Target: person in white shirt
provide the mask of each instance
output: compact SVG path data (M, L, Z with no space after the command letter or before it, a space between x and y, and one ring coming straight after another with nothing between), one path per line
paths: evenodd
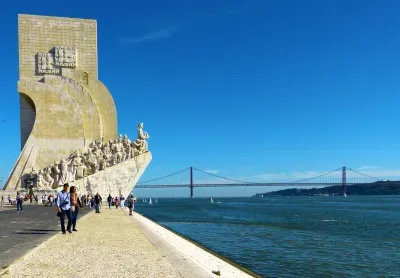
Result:
M19 211L23 212L22 201L23 203L23 198L20 194L20 192L17 192L16 200L17 206L17 211L19 214Z

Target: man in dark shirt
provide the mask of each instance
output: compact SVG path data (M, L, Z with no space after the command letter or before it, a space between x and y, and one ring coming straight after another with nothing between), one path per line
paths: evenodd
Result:
M100 195L98 194L100 193L97 193L94 198L95 203L95 207L96 213L100 213L100 206L102 199Z
M112 198L110 193L107 199L108 204L109 208L110 210L111 208L112 202Z

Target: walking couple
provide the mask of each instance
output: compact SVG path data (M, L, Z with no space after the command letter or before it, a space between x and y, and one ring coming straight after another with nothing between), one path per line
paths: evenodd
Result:
M61 227L62 233L64 234L67 232L72 233L71 229L76 232L76 223L79 211L79 208L83 210L83 207L77 193L77 188L72 185L69 191L69 184L67 183L63 185L63 190L57 194L57 199L56 203L57 207L57 212L58 210L57 216L60 217ZM68 220L67 229L65 227L65 216Z

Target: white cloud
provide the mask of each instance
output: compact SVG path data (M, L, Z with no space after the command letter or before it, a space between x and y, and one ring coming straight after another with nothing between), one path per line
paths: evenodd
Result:
M324 173L322 173L314 171L295 171L291 172L271 173L266 173L255 175L248 178L252 178L251 182L252 181L289 181L305 179L315 177Z
M217 174L221 171L217 170L205 170L203 171L211 174Z
M371 170L382 169L382 167L380 166L362 166L356 169L354 169L358 171L367 170Z
M128 37L122 38L119 40L123 43L128 44L136 44L148 41L152 41L169 38L178 30L178 28L174 26L168 26L170 27L163 28L156 31L147 33L147 34L137 37Z
M367 175L374 177L380 178L381 179L396 178L400 179L400 169L378 169L374 170L358 171L360 172Z
M172 25L155 31L149 32L141 36L130 37L126 37L120 38L120 42L124 44L131 45L146 42L155 41L172 37L175 33L188 26L195 24L199 22L208 22L221 19L228 16L232 16L237 14L243 11L247 6L239 6L234 8L225 10L219 13L215 14L208 14L200 16L195 16L189 21L183 24L176 25Z

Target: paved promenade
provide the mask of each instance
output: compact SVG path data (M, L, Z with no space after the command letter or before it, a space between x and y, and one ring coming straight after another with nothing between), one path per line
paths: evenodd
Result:
M190 255L190 250L197 247L188 247L179 243L181 247L188 249L182 252L170 243L185 241L179 237L173 238L160 226L136 214L135 217L128 216L126 211L114 208L110 210L104 206L100 214L92 212L81 218L77 225L78 232L64 235L59 233L48 240L18 260L4 271L1 278L8 277L122 277L188 277L192 278L203 277L217 277L208 265L220 265L221 277L251 277L204 251L199 251L195 254ZM166 236L169 240L164 240L161 236Z
M60 232L59 218L56 217L56 208L45 207L42 205L32 205L24 203L24 213L17 213L16 206L4 205L3 209L0 206L0 272L3 267L8 266L14 261L43 242ZM86 209L85 208L84 213L90 210Z

